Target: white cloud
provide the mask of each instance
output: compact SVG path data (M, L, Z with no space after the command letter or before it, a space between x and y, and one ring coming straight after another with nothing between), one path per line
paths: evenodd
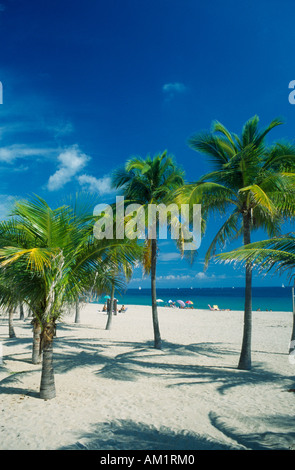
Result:
M0 220L2 220L8 218L11 208L16 200L19 199L17 196L14 196L5 194L1 194L0 197Z
M163 89L162 87L164 93L173 93L175 92L180 93L184 93L187 89L185 85L182 83L176 82L174 83L168 83L163 85Z
M9 164L13 163L17 159L21 159L33 157L38 156L47 156L52 154L56 150L49 148L39 148L23 144L16 144L0 148L0 162L8 163Z
M81 186L88 189L90 191L99 193L100 195L109 194L110 194L116 191L115 190L111 185L111 177L107 176L98 179L93 176L85 174L78 176L78 180Z
M68 148L59 154L57 158L59 162L59 168L54 174L50 176L48 183L48 189L51 191L57 190L61 188L73 178L78 172L82 170L90 159L90 157L85 154L79 149L78 144Z
M173 99L176 94L182 94L186 92L187 90L187 88L183 83L177 82L173 83L167 83L163 85L162 90L168 100L169 100Z
M208 277L204 272L200 272L196 274L195 277L196 278L200 280L203 280L208 278ZM210 276L213 277L215 277L215 275Z
M160 252L159 259L160 261L164 261L164 262L168 261L179 260L181 257L179 253L175 252L169 252L163 253L165 252L161 253Z
M47 128L45 125L46 130L48 130L48 132L52 132L55 138L57 139L61 137L66 136L74 132L74 128L72 123L68 121L63 121L61 120L55 123L49 124L48 123Z
M226 279L226 275L225 274L217 275L213 274L211 275L207 275L207 274L203 272L199 272L193 275L187 274L181 274L175 275L171 274L163 276L158 276L157 279L159 281L197 281L205 281L207 282L211 280Z
M159 281L164 280L177 281L190 280L194 279L194 277L189 275L176 275L168 274L170 275L162 276L158 276L157 279Z

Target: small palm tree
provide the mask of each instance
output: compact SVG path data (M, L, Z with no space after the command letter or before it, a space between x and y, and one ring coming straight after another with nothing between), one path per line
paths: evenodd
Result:
M168 156L166 150L163 154L159 154L152 158L149 156L145 159L139 157L130 159L126 164L125 167L114 172L113 179L113 187L118 188L123 187L124 196L128 202L138 204L144 208L146 215L148 212L148 205L153 204L158 205L162 203L166 203L171 202L171 194L179 187L184 184L184 174L183 170L176 166L171 156ZM150 273L151 278L152 313L154 336L154 347L161 350L162 344L158 318L156 288L156 273L157 255L158 249L156 236L146 241L146 245L145 268L147 273ZM148 222L146 218L146 227L148 227Z
M32 200L16 203L10 223L0 224L1 243L0 256L1 277L5 277L5 285L11 296L17 285L18 299L26 302L34 313L35 323L41 327L40 349L42 353L42 371L40 389L40 397L46 399L54 398L56 393L54 381L53 360L53 340L55 333L57 319L61 318L65 303L74 303L79 296L84 294L91 289L97 293L104 291L110 284L111 277L108 273L109 261L112 245L121 241L96 240L93 234L94 218L92 213L84 213L77 214L71 207L63 206L54 210L49 207L45 201L38 197ZM0 295L0 301L4 306L10 299ZM127 252L126 257L133 255Z
M265 139L268 133L282 122L277 119L272 121L266 129L259 130L259 118L255 116L244 125L240 136L229 132L220 122L214 122L212 131L193 136L189 142L193 149L208 156L213 169L196 182L183 187L180 192L180 200L184 203L202 203L202 216L205 222L210 214L219 213L226 217L225 221L215 236L206 254L205 263L205 269L219 244L222 248L226 240L231 240L241 235L245 246L251 242L251 233L255 230L261 228L266 230L269 236L273 236L278 233L281 224L285 216L293 216L295 207L294 188L294 178L295 148L288 144L276 144L269 148L265 145ZM252 291L252 264L249 260L245 266L245 300L244 327L242 347L238 368L247 370L251 368Z

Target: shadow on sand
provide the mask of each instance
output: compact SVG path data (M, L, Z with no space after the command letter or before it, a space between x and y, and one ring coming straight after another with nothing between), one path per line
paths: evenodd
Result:
M119 420L108 423L103 423L95 427L92 432L83 435L77 442L70 446L60 448L59 450L156 450L229 450L233 448L218 442L196 434L183 432L181 433L176 433L167 428L156 429L155 427L142 423L138 423L128 420Z
M58 450L152 450L164 450L168 451L191 450L294 450L295 432L290 432L268 431L264 432L254 431L258 423L253 423L249 420L247 428L250 432L245 432L245 417L241 415L235 422L234 426L232 422L232 417L222 417L212 412L209 415L211 424L227 438L231 440L234 444L226 444L205 436L190 432L177 432L165 427L157 428L143 423L139 423L128 420L117 420L112 422L99 424L93 427L93 431L81 435L80 439L71 445L62 447ZM288 425L292 429L293 417L278 416L275 423L277 427ZM263 420L265 427L269 424L274 424L272 416L271 423L267 423L267 417ZM251 428L251 423L255 426Z
M159 375L162 380L167 380L166 387L194 386L199 384L210 383L216 384L216 393L224 394L228 388L252 384L252 385L280 383L282 390L290 388L291 377L286 377L264 368L264 364L256 364L251 371L240 371L235 366L229 367L223 365L224 358L230 355L238 355L238 351L232 351L219 343L205 343L182 345L163 341L163 349L159 351L154 349L151 340L145 343L117 341L94 338L63 337L60 329L61 335L56 338L56 346L54 352L54 369L56 374L62 374L84 365L92 366L91 373L109 380L132 381ZM97 424L92 431L84 434L67 449L140 450L178 450L233 449L230 446L197 434L185 432L176 433L165 427L158 429L152 426L127 420L117 420L110 423ZM284 449L292 448L295 438L295 432L285 433L286 426L291 430L293 425L291 417L283 417L276 422L275 432L251 432L251 421L244 427L243 416L238 416L233 426L231 417L219 415L212 412L209 416L211 425L228 438L237 443L235 448L261 449L276 448L276 443L281 442ZM7 374L0 382L1 393L22 394L37 398L35 391L21 389L23 375L31 373L40 373L40 366L34 370L22 371L12 374L7 370ZM12 340L19 341L27 348L29 339ZM204 359L208 358L208 363L204 365Z

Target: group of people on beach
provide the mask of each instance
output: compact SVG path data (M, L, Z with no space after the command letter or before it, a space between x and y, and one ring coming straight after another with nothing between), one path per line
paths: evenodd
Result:
M117 311L120 313L122 313L126 311L125 305L121 305L123 306ZM103 312L107 312L107 303L105 303L102 310ZM115 311L115 309L112 310Z

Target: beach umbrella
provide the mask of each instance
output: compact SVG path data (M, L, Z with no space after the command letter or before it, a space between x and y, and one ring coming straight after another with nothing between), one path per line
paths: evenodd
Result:
M109 295L105 295L104 298L105 300L110 299L110 296Z
M193 304L193 302L189 300L185 302L187 303L185 304Z
M185 303L181 300L177 300L177 302L180 306L185 307Z
M173 301L171 300L169 300L168 303L173 303Z
M160 302L165 302L161 299L158 299L155 301Z

